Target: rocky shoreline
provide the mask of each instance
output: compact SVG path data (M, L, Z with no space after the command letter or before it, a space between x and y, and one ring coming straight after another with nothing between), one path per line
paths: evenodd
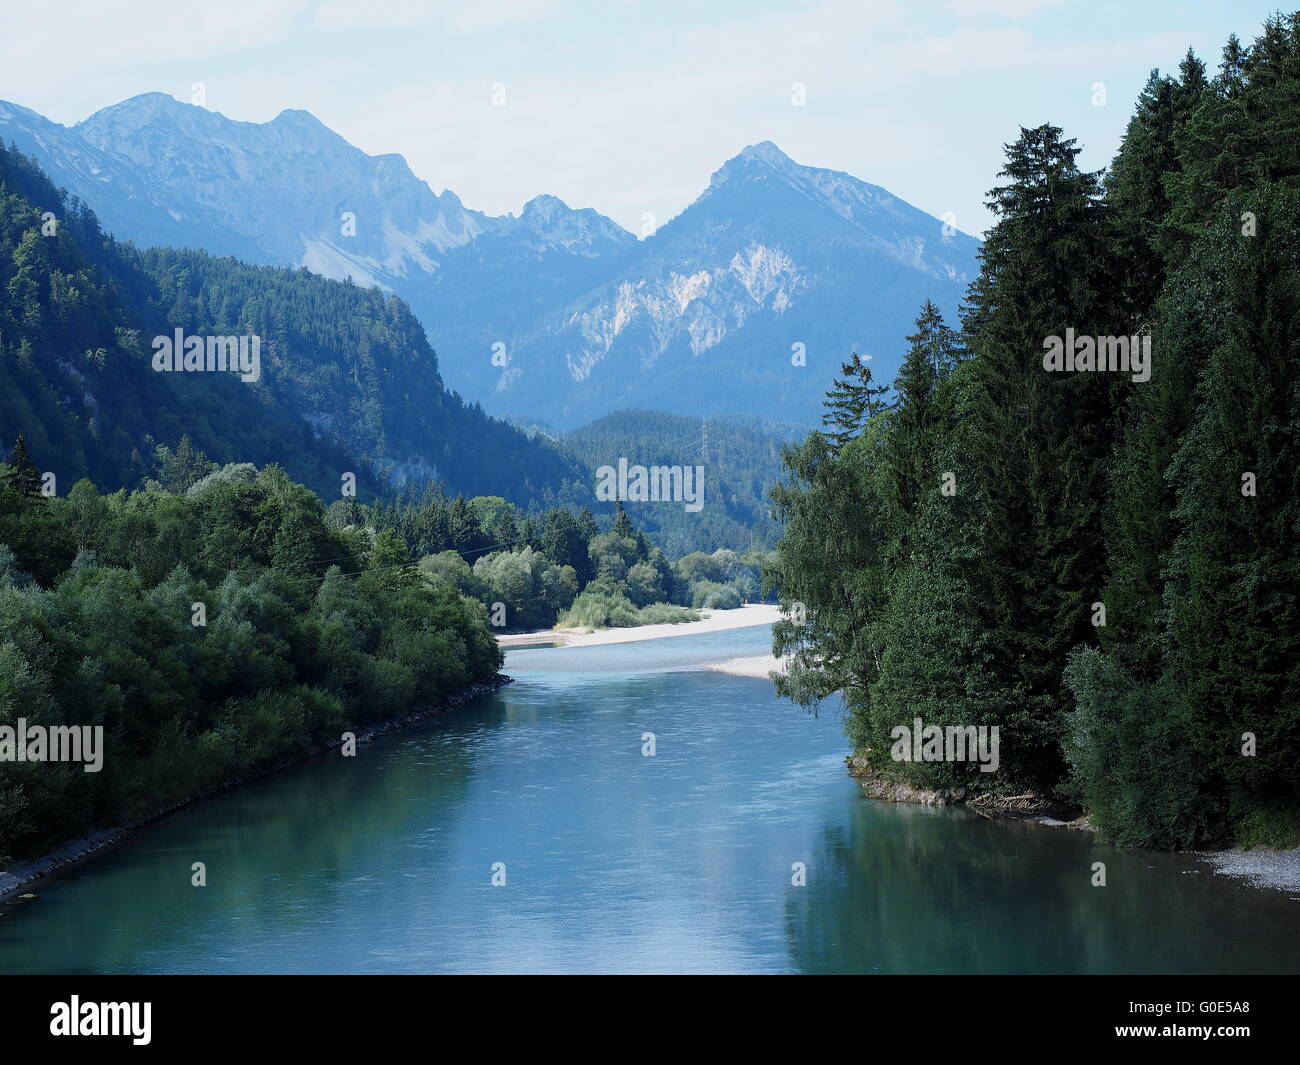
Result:
M883 801L913 803L932 806L962 805L984 816L1017 818L1055 826L1095 831L1086 814L1080 808L1033 793L1026 793L1014 796L972 795L966 787L925 789L888 779L859 755L846 758L849 774L858 781L867 797Z
M884 801L913 803L930 806L961 805L983 816L1027 820L1048 826L1096 832L1088 814L1080 809L1033 793L1014 796L970 795L967 788L923 789L888 779L857 755L845 759L851 776L858 780L868 798ZM1187 852L1211 866L1215 875L1225 875L1242 879L1257 887L1300 893L1300 847L1283 851L1256 846L1248 850L1238 848L1221 851Z
M290 758L229 780L220 785L153 812L128 826L106 829L67 843L45 856L13 865L0 872L0 902L23 896L24 890L39 881L57 875L109 849L145 827L189 806L319 757L342 746L342 739L320 746L306 749ZM460 692L436 704L420 706L354 731L358 744L367 743L379 736L401 729L428 718L445 714L473 700L513 682L513 678L497 673L491 680L476 682Z

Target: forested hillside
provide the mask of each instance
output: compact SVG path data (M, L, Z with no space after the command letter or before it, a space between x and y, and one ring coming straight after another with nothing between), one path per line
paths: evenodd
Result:
M641 465L703 466L706 504L700 513L687 513L679 502L644 502L628 504L643 531L671 557L723 547L738 551L767 548L774 544L780 531L771 518L767 492L782 475L781 446L804 435L797 427L750 419L688 417L660 412L633 410L609 415L563 436L562 445L589 469L616 464L621 456Z
M277 463L326 497L338 495L344 472L355 473L365 493L412 481L442 480L460 492L499 492L522 504L543 504L586 474L544 440L534 441L443 388L434 351L404 302L378 291L323 279L307 271L256 267L190 250L137 250L105 236L91 211L62 195L24 155L0 146L0 439L10 440L20 431L64 486L87 474L103 487L135 486L155 471L157 447L176 448L182 436L216 462ZM247 383L226 372L180 373L154 371L152 340L180 329L188 336L259 336L260 379Z
M1079 170L1077 144L1051 124L1019 132L989 202L998 217L957 331L925 307L888 409L875 410L862 378L850 376L842 390L861 402L836 406L832 434L815 434L786 454L793 482L773 494L787 531L771 574L788 602L803 606L777 628L776 648L797 654L785 691L805 703L843 689L854 747L874 772L919 785L1009 795L1030 791L1079 803L1112 840L1165 847L1300 842L1300 472L1300 15L1273 18L1252 47L1230 39L1215 76L1190 51L1176 76L1152 74L1114 163L1104 175ZM1002 768L986 775L971 761L903 761L891 756L894 729L919 717L929 726L999 726ZM1092 368L1086 361L1058 372L1045 359L1068 329L1073 337L1128 338L1135 353L1150 342L1149 373Z

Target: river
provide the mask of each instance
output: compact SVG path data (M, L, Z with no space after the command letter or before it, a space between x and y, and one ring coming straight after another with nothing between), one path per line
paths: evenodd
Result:
M511 651L506 668L517 683L445 716L361 746L357 758L329 756L181 811L64 877L31 888L37 899L0 906L0 973L834 972L876 973L1300 973L1300 896L1242 885L1192 857L1110 848L1086 833L979 817L967 811L867 802L843 768L847 748L836 706L813 717L773 695L769 682L690 668L702 662L765 653L770 633L760 627L620 645ZM192 862L206 864L207 887L191 887ZM1106 862L1107 886L1092 886L1092 863Z

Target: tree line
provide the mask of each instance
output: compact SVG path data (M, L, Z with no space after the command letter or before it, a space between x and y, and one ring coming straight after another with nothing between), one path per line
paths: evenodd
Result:
M103 727L105 755L102 771L87 773L80 764L5 761L0 767L0 862L37 853L95 829L127 824L392 715L429 705L495 676L503 661L481 604L423 576L395 534L333 523L320 499L277 467L230 466L209 470L192 451L189 472L170 455L171 491L155 479L139 490L101 495L89 480L78 481L65 496L44 496L36 464L21 437L8 462L0 466L0 725Z

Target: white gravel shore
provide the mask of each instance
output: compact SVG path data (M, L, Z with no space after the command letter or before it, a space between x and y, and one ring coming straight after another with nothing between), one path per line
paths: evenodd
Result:
M1268 887L1287 891L1300 892L1300 847L1288 850L1279 851L1261 847L1256 847L1249 850L1235 850L1219 852L1200 852L1198 856L1215 865L1215 873L1243 878L1260 887Z
M673 624L658 624L591 631L578 629L544 630L532 633L497 635L498 643L504 647L533 646L548 642L570 647L614 644L721 631L752 626L773 624L780 616L779 608L771 604L749 604L735 609L704 611L701 621Z
M771 655L761 656L741 657L714 663L707 664L704 668L733 675L760 678L768 678L772 672L784 673L786 662Z

